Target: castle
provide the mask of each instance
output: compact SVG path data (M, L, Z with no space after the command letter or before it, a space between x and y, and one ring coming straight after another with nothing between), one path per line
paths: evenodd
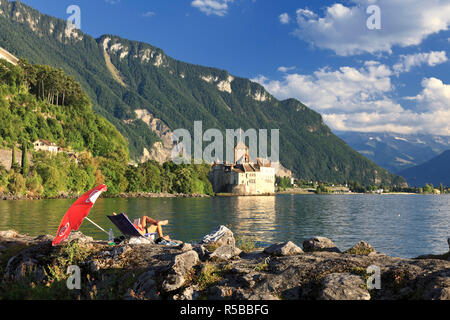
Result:
M275 170L269 161L258 158L255 164L250 162L248 147L241 141L235 146L234 164L222 163L213 163L209 177L215 193L230 193L238 195L274 194L275 190Z

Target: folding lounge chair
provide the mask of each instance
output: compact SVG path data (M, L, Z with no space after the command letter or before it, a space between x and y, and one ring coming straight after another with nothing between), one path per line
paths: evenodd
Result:
M124 213L118 214L120 215L107 216L111 221L125 236L132 237L141 237L142 235L135 226ZM156 238L157 233L149 233L144 236L153 240Z

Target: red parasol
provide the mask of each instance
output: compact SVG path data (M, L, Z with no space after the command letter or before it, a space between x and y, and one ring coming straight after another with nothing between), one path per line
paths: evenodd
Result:
M52 244L54 246L65 240L70 234L72 230L77 231L81 225L83 221L88 215L92 207L102 192L107 191L107 186L103 184L91 190L82 195L68 210L62 220L57 232L57 234Z

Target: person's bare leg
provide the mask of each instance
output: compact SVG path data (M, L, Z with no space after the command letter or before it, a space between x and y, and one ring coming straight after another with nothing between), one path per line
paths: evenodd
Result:
M170 236L165 236L163 235L162 226L168 224L168 220L160 221L155 220L147 216L142 217L141 227L145 229L149 224L147 231L148 229L149 233L157 232L160 238L162 238L166 240L170 240Z
M159 237L164 239L166 240L170 240L170 237L168 235L166 236L163 235L162 227L161 223L158 223L157 225L157 229Z

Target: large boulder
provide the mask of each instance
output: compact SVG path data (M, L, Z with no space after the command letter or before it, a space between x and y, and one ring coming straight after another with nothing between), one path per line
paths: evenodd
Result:
M193 250L193 248L191 244L187 243L181 243L181 244L177 246L177 249L181 250L181 252L187 252Z
M226 261L238 256L241 254L242 250L234 246L228 245L223 245L218 248L208 256L211 260L215 260Z
M363 241L360 241L351 248L344 252L349 254L364 255L368 255L374 252L375 252L375 250L373 246L368 243Z
M334 252L341 253L341 252L333 242L329 239L325 237L313 237L303 242L303 250L306 252L315 252L319 251Z
M303 250L292 242L288 241L283 243L278 243L264 249L264 252L273 256L284 256L295 255L303 253Z
M171 270L175 273L186 275L193 267L199 263L199 259L198 255L195 251L191 250L177 255L173 258L173 261L170 267Z
M21 251L9 260L6 266L4 274L6 279L15 280L21 280L30 278L39 283L43 281L46 277L44 269L44 263L40 260L45 260L45 257L51 256L52 248L51 241L46 241L44 242L40 242Z
M206 245L212 245L216 247L219 247L224 245L228 245L235 246L235 240L234 235L232 231L226 227L222 225L213 230L211 233L203 237L202 241L201 239L201 244Z
M159 300L160 298L157 289L157 284L155 280L156 275L153 269L144 273L139 277L138 281L134 284L132 292L138 297L142 297L153 300Z
M361 277L359 276L348 273L335 273L327 275L323 280L322 285L323 287L319 295L319 300L370 300L370 295L368 291L365 287L366 285Z
M209 252L208 251L204 245L196 244L193 246L193 250L196 251L201 261L206 261L209 256Z
M174 256L172 261L168 268L168 274L162 285L162 289L166 292L170 292L178 289L182 287L185 283L185 278L195 265L196 266L200 261L197 252L192 250Z

